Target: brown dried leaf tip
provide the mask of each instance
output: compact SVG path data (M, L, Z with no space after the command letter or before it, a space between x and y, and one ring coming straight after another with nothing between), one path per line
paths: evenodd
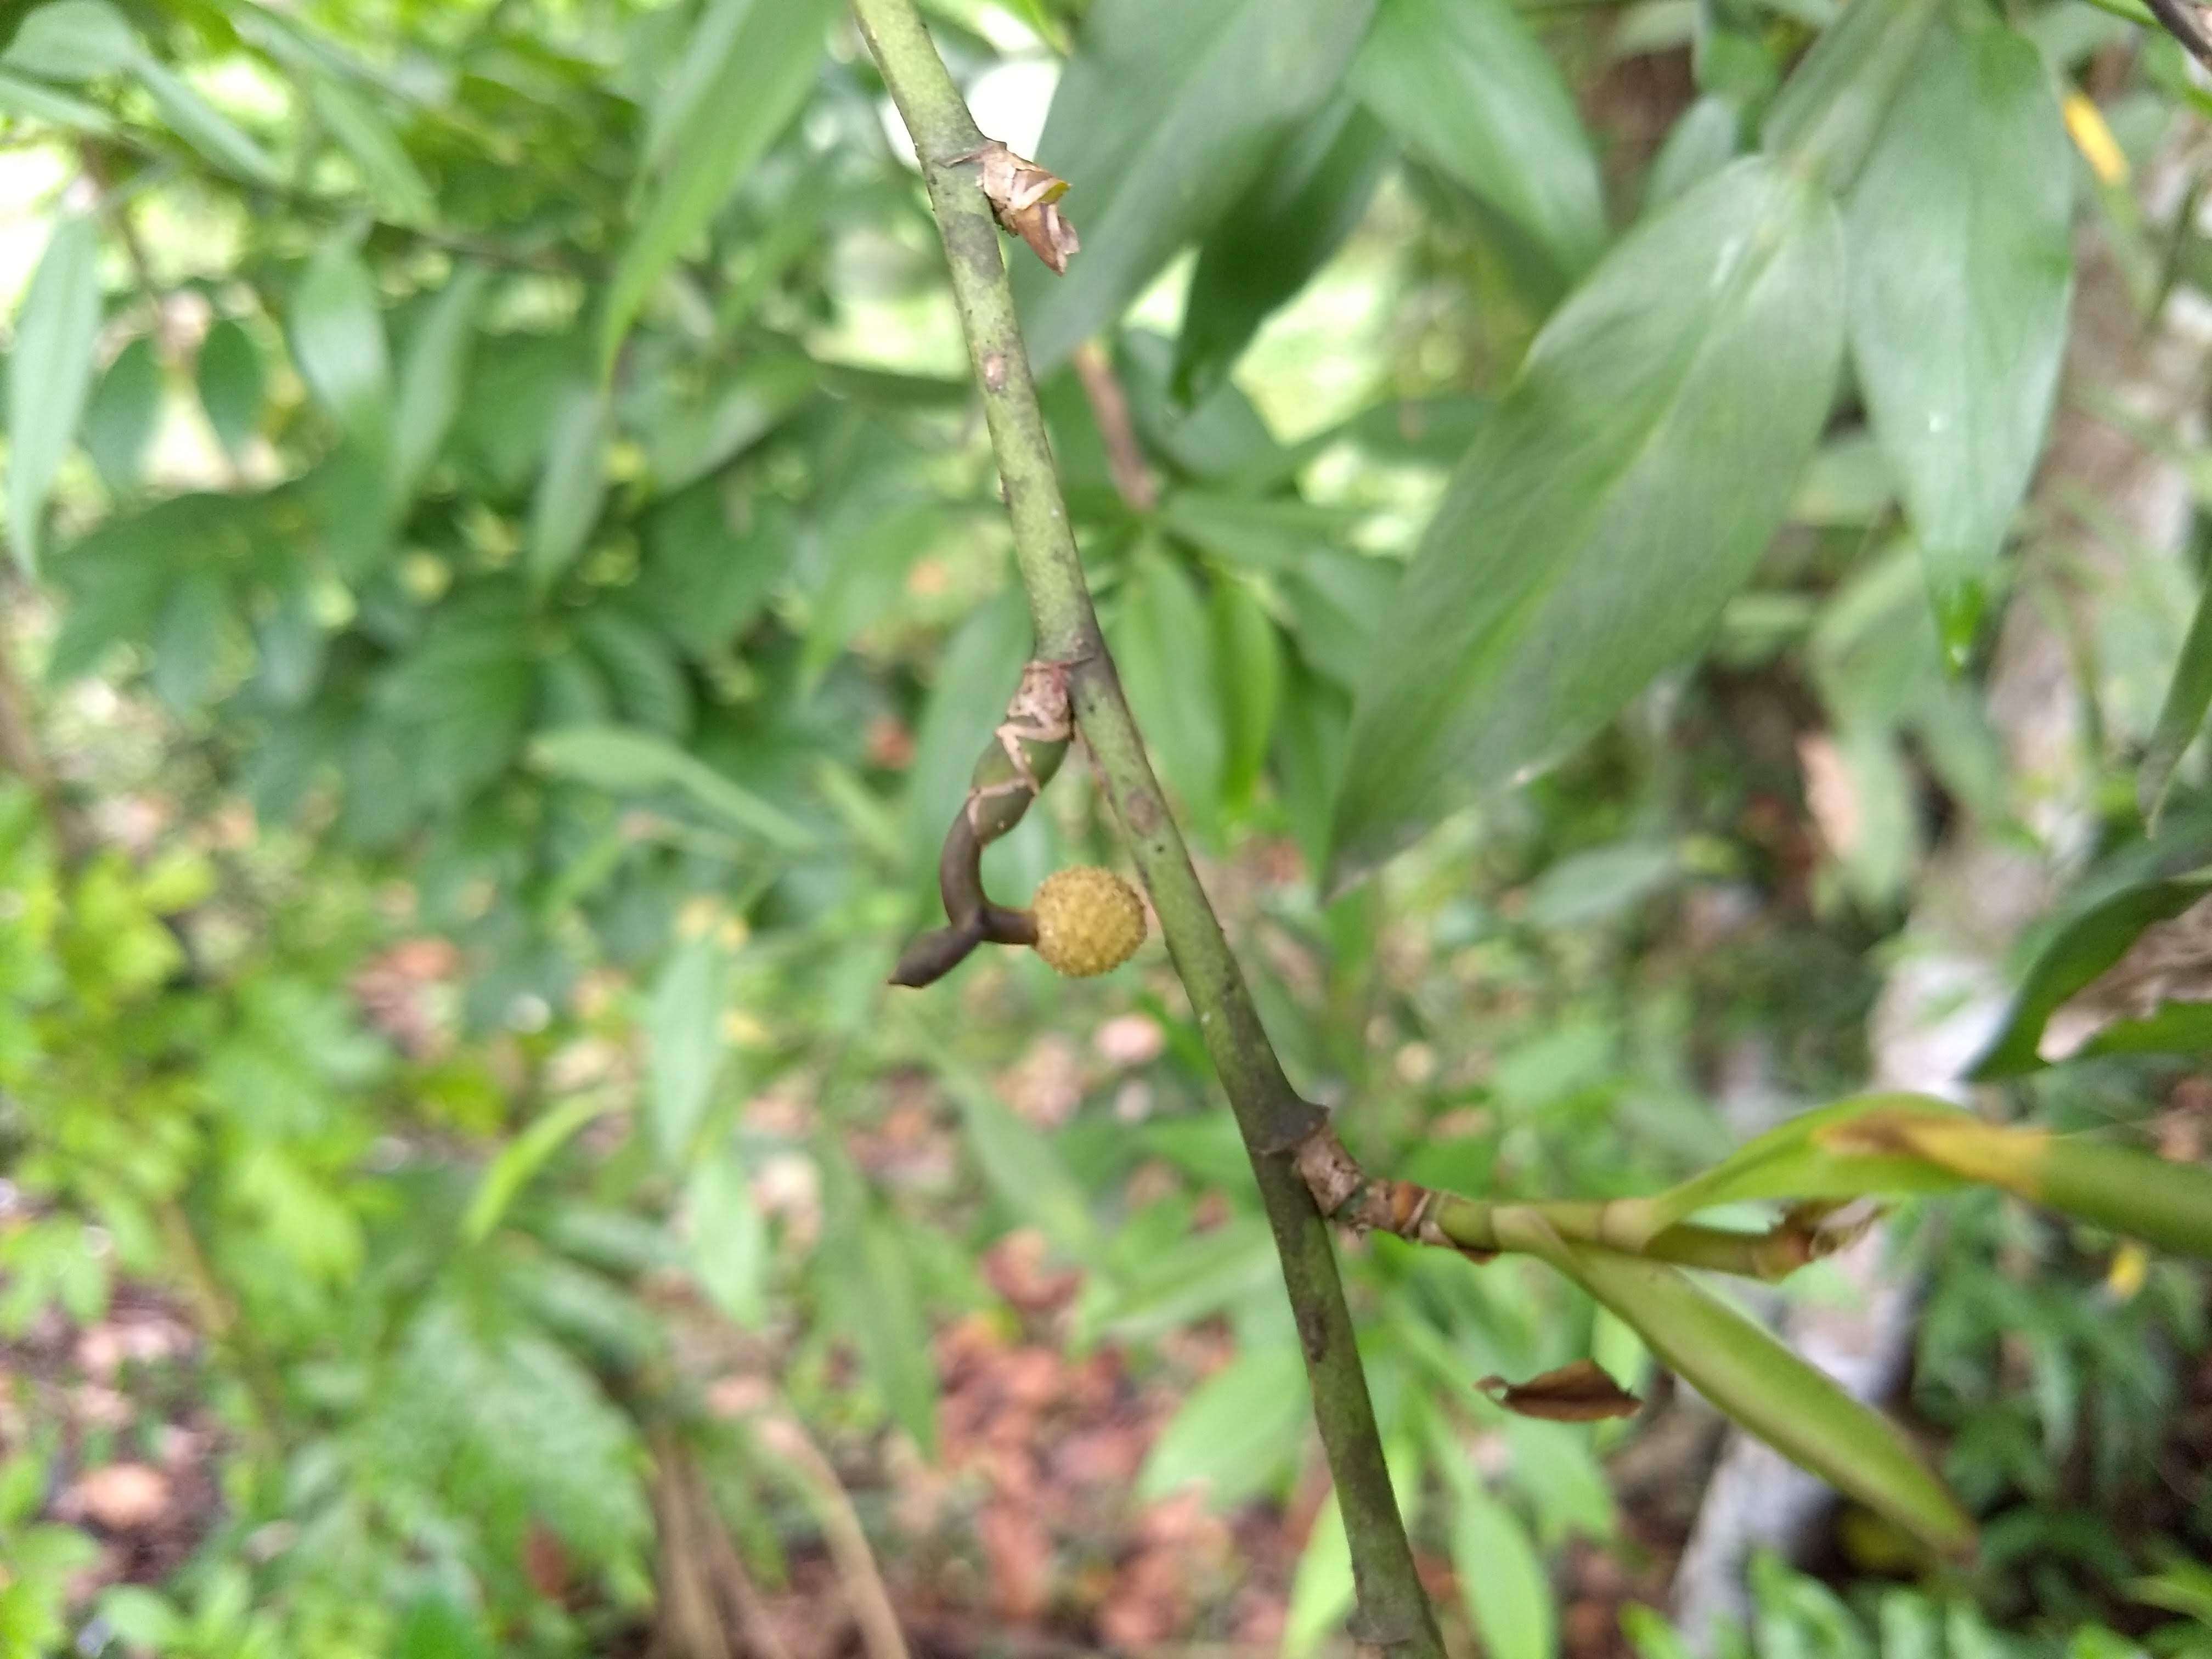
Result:
M1482 1378L1474 1385L1497 1405L1522 1416L1562 1422L1589 1422L1634 1415L1641 1407L1641 1400L1624 1389L1592 1359L1583 1358L1516 1385L1497 1375Z
M1023 240L1048 267L1064 276L1071 256L1080 250L1075 228L1061 215L1056 204L1070 188L1067 182L1014 152L1000 141L991 140L962 160L975 161L980 167L980 183L1000 228Z

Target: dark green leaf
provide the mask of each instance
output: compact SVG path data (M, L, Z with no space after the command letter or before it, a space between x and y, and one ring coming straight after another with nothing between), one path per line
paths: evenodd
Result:
M636 603L694 657L712 657L732 650L791 563L800 537L787 511L775 501L744 496L736 507L720 481L708 478L659 503L644 523L645 565L633 593ZM733 525L732 510L743 511L744 522Z
M165 606L153 641L154 657L151 677L154 688L172 709L183 713L197 709L211 693L224 645L234 624L228 592L221 579L210 570L188 571L179 579Z
M2137 799L2140 811L2154 835L2177 766L2204 723L2208 708L2212 708L2212 585L2208 585L2199 600L2138 772Z
M610 1103L600 1096L578 1095L543 1113L501 1148L481 1176L461 1224L461 1236L471 1243L481 1243L497 1227L517 1195L561 1148L592 1121L610 1110Z
M1471 191L1498 228L1513 268L1531 292L1547 301L1569 287L1595 262L1607 238L1595 158L1569 93L1552 61L1506 0L1380 0L1373 27L1353 68L1352 86L1369 108L1419 154Z
M1097 0L1085 13L1081 36L1056 90L1036 159L1073 186L1063 207L1081 232L1085 249L1060 278L1025 255L1014 266L1026 337L1039 373L1050 373L1083 340L1104 330L1178 250L1207 234L1252 185L1287 139L1340 83L1374 0Z
M605 672L620 712L632 723L679 740L689 732L693 720L690 687L666 640L659 632L625 611L603 604L585 614L577 625L584 646Z
M836 8L828 0L715 0L701 17L684 60L702 66L679 77L670 95L696 100L665 124L653 142L649 161L667 160L647 188L637 222L617 261L599 324L599 354L602 374L611 372L621 343L656 283L706 227L734 185L799 110L812 85L811 70L823 54L827 28Z
M8 370L9 532L17 562L26 571L35 570L45 502L82 415L90 385L101 304L94 222L87 215L66 214L58 218L18 313Z
M1849 206L1850 347L1874 430L1900 484L1922 552L1948 651L1957 659L1970 647L2000 548L2035 466L2053 403L2072 284L2070 147L2041 57L2028 41L1993 22L1963 33L1946 22L1929 34L1851 193Z
M196 373L198 394L211 429L226 453L235 461L258 429L264 396L264 374L259 353L246 327L235 319L223 319L212 325L200 345Z
M1979 1082L2017 1075L2043 1067L2039 1049L2045 1025L2063 1004L2118 961L2148 927L2179 915L2212 890L2212 875L2196 874L2133 884L2100 900L2069 921L2036 956L1996 1037L1967 1074Z
M1597 729L1652 677L1698 647L1782 520L1796 480L1828 414L1843 337L1842 249L1835 209L1821 194L1758 157L1739 162L1632 233L1553 318L1453 481L1379 636L1389 643L1368 662L1334 820L1333 882L1366 872L1457 805L1550 763Z
M142 336L125 347L101 377L85 409L82 442L111 491L125 494L138 485L143 456L159 423L163 388L161 368L151 341Z
M1265 319L1300 289L1356 227L1392 149L1387 130L1347 98L1339 97L1306 124L1204 241L1184 310L1173 378L1176 393L1189 403L1203 398L1227 375Z
M1223 575L1213 582L1210 606L1216 661L1219 667L1226 752L1221 788L1224 800L1239 805L1249 799L1260 776L1273 738L1282 694L1285 669L1282 641L1273 620L1260 600L1239 580Z

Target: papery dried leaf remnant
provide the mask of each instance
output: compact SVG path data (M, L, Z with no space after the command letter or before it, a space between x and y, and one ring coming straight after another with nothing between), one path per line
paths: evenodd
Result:
M993 139L963 159L979 164L981 185L1002 229L1022 239L1044 264L1057 274L1065 275L1070 257L1081 246L1073 225L1060 214L1056 204L1070 187L1067 182Z
M1496 1375L1479 1380L1475 1387L1503 1408L1521 1415L1561 1422L1587 1422L1632 1416L1642 1407L1640 1399L1624 1389L1592 1359L1583 1358L1516 1385Z

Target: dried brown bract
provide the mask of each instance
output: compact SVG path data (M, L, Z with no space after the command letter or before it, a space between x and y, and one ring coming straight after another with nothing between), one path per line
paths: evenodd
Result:
M962 160L977 162L980 171L980 184L1002 229L1022 239L1044 264L1057 274L1065 275L1070 257L1080 250L1075 227L1060 214L1056 204L1070 187L1067 182L993 139Z
M1523 1416L1562 1422L1588 1422L1634 1415L1641 1407L1641 1400L1624 1389L1594 1361L1585 1358L1517 1385L1496 1376L1482 1378L1475 1386L1501 1407Z

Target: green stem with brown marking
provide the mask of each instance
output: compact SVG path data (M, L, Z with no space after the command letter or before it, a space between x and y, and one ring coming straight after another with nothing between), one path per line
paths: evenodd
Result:
M1238 1124L1273 1231L1308 1369L1316 1418L1345 1522L1359 1606L1358 1639L1411 1659L1442 1659L1443 1648L1397 1508L1326 1223L1293 1164L1294 1150L1324 1119L1287 1081L1159 787L1097 624L1054 463L1002 255L1000 231L970 160L985 143L910 0L854 0L863 33L913 139L946 253L953 290L1004 485L1040 659L1065 664L1076 723L1095 757Z

